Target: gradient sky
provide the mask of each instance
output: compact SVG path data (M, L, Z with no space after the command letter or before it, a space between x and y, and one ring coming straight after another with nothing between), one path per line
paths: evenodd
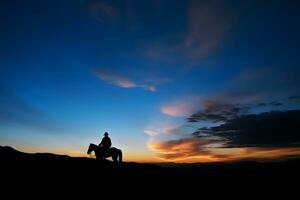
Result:
M109 132L114 146L123 149L125 161L151 161L198 162L221 161L241 159L264 159L300 155L300 130L292 129L287 133L278 133L278 140L273 139L270 132L263 138L254 134L246 139L244 129L239 132L242 139L238 140L210 128L234 121L240 124L239 117L258 116L267 121L264 114L282 111L277 115L291 117L288 127L299 118L300 96L300 70L299 47L300 23L299 4L296 0L248 1L154 0L150 1L128 0L119 1L89 0L5 0L0 3L1 30L0 35L0 145L8 145L27 152L50 152L84 157L89 143L99 143L105 130ZM229 110L235 110L234 114L224 115ZM287 111L296 111L295 115Z

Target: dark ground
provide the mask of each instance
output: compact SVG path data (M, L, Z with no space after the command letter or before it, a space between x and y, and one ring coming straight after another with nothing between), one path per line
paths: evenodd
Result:
M100 161L95 159L85 158L77 158L45 153L29 154L20 152L10 147L0 147L1 177L2 183L5 182L7 186L18 184L25 185L33 182L37 188L46 183L50 184L55 183L53 186L61 188L66 186L99 188L106 187L132 187L132 191L138 188L146 189L150 187L155 190L169 187L175 188L193 190L205 190L202 188L216 188L221 187L236 191L237 187L249 188L252 192L253 188L260 190L266 190L267 187L271 186L272 190L281 189L286 186L292 191L297 191L300 175L299 171L300 159L291 159L283 161L271 162L266 163L249 161L230 163L188 164L173 164L169 163L161 164L146 164L129 162L125 162L121 164L108 161Z

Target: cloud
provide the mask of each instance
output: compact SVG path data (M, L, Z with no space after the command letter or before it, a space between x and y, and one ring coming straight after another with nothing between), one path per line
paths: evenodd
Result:
M155 130L151 129L145 129L144 132L146 134L149 136L155 136L159 134L159 132Z
M232 119L237 116L251 112L255 107L264 107L268 106L268 109L285 105L283 103L273 99L279 99L283 96L287 96L289 94L297 94L300 89L298 82L298 78L300 74L299 69L291 72L285 70L281 67L275 66L243 71L240 75L234 82L233 86L224 91L218 96L189 98L190 97L183 98L182 100L167 104L161 107L161 112L167 115L176 117L183 116L188 116L188 122L211 121L216 122L223 122L227 120ZM290 100L297 100L298 96L294 95L289 97ZM272 73L272 77L268 76Z
M188 122L196 122L205 121L220 122L224 122L234 118L238 116L249 112L250 108L251 107L245 106L239 106L231 104L226 104L218 102L213 102L213 104L209 107L205 107L207 108L203 110L205 111L200 111L191 115L191 116L187 118Z
M206 140L202 138L191 137L189 138L184 138L176 140L164 141L160 141L150 140L148 143L148 147L151 151L155 152L158 158L164 161L173 162L192 162L190 163L199 162L223 162L241 160L258 160L263 159L264 161L269 160L279 159L286 158L293 156L299 157L300 153L300 147L254 147L232 148L223 148L222 146L223 144L218 141Z
M300 131L299 127L300 119L300 110L291 110L287 111L277 111L267 112L259 114L255 114L243 115L232 119L225 122L225 123L218 126L207 128L201 128L193 134L195 135L201 135L203 132L207 135L220 137L227 141L225 147L291 147L300 145Z
M212 143L212 141L199 139L200 138L183 138L177 140L165 141L161 142L152 140L148 142L148 148L153 151L160 155L159 156L159 157L165 160L170 160L174 161L179 160L183 160L187 158L190 158L194 156L207 155L208 151L205 150L205 146Z
M102 23L104 23L114 21L119 18L119 14L116 8L111 5L107 2L103 1L97 1L90 3L88 7L90 14L98 21Z
M163 122L153 123L152 124L147 126L147 127L144 131L145 134L152 137L160 135L179 134L181 133L181 129L185 128L184 127L184 124L182 123L167 121Z
M195 105L198 104L193 101L187 101L185 102L178 102L172 103L168 105L162 106L161 108L161 112L164 114L175 117L186 116L192 114L199 105Z
M252 97L221 97L222 96L216 97L205 97L197 96L199 97L193 96L195 97L190 97L176 102L170 103L161 107L161 112L164 114L175 117L180 117L184 116L185 117L190 116L190 120L203 117L206 118L219 118L215 115L225 116L222 118L228 118L231 116L236 115L240 113L244 113L251 108L246 106L242 106L234 102L245 102L252 101Z
M204 1L192 0L187 2L185 13L186 13L184 26L185 30L182 32L175 32L173 35L167 34L167 37L161 36L151 40L146 43L144 52L145 56L151 59L167 62L174 62L178 63L183 62L188 68L196 64L205 63L204 60L215 53L222 45L225 41L233 24L234 18L233 9L229 8L229 5L221 2L223 1Z
M124 88L141 88L148 91L155 92L157 91L157 86L153 84L144 83L142 84L135 82L137 81L132 80L125 76L115 72L106 70L102 70L98 69L100 70L96 70L96 76L100 79L110 84L111 84Z
M299 96L293 95L295 96L290 96L288 97L290 100L299 99Z
M99 0L93 0L88 3L88 11L92 18L93 18L102 24L109 25L116 25L123 30L121 31L136 35L135 33L139 32L148 31L149 27L156 24L157 20L161 20L162 14L165 13L163 9L165 7L169 8L168 3L163 1L158 0L144 1L143 2L134 0L115 1ZM152 11L155 10L155 12Z
M261 103L257 104L257 106L262 107L262 106L266 106L268 104L264 103Z
M228 12L228 8L220 1L204 1L192 0L188 8L188 20L187 33L186 37L184 41L184 46L186 49L187 56L190 58L201 58L206 57L212 53L214 53L220 46L224 42L226 35L231 28L233 19L231 14Z
M300 99L299 96L295 95L291 96L289 96L288 99L292 102L296 102L300 103Z
M264 106L269 106L269 109L283 105L281 102L276 101L262 102L258 103L259 98L251 96L236 96L230 97L226 96L210 98L198 97L193 99L193 101L181 101L185 103L174 103L164 107L169 109L162 110L163 113L173 116L184 116L194 110L194 113L186 117L187 121L182 127L189 126L194 129L198 126L197 131L185 130L181 129L177 140L166 140L162 141L150 140L147 146L157 154L158 158L166 161L179 162L204 162L227 161L247 159L255 160L256 159L274 159L300 155L300 130L298 126L300 118L300 110L272 111L262 113L254 114L252 109ZM195 126L190 126L191 124L195 124ZM189 109L187 113L186 107ZM216 126L214 122L218 123Z
M205 121L210 120L214 122L219 122L226 121L227 119L226 117L220 114L208 114L201 112L197 112L199 113L196 113L192 115L188 118L188 122L194 122Z
M291 94L296 94L300 93L299 80L300 72L298 68L292 71L284 70L285 67L275 66L273 67L254 68L252 69L243 71L237 79L233 81L232 86L223 91L220 95L208 97L198 96L191 98L188 97L166 104L161 107L161 112L167 115L177 117L188 116L188 122L197 122L205 120L210 120L216 122L222 122L231 119L237 115L246 114L257 107L267 107L267 109L282 106L286 103L282 98L282 96L289 96L289 100L297 101L299 96L295 95L291 96Z
M283 105L283 104L279 102L273 101L274 102L270 102L269 105L274 106L279 106Z

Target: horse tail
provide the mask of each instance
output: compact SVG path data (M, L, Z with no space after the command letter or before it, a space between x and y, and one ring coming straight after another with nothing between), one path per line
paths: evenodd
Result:
M119 148L119 161L121 164L122 160L122 152Z

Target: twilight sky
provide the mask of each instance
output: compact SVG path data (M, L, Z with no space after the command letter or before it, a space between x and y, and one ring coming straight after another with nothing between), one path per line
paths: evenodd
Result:
M299 54L300 36L300 4L295 0L252 1L216 0L209 1L199 0L114 0L5 0L0 2L0 145L8 145L27 152L49 152L79 156L86 156L86 150L90 142L99 143L105 130L109 132L114 146L123 149L125 161L158 162L199 162L226 161L246 159L268 159L300 156L300 58Z

